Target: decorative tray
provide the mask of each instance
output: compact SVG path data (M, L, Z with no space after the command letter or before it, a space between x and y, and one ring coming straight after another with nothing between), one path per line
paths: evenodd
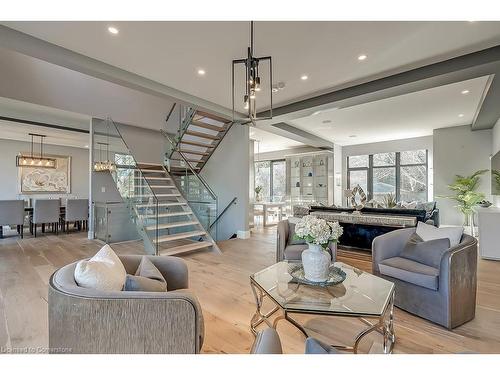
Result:
M326 281L318 282L312 281L305 278L304 270L302 264L289 265L289 274L293 277L292 282L309 285L320 286L331 286L339 284L343 282L346 278L346 273L339 268L332 265L330 266L328 279Z

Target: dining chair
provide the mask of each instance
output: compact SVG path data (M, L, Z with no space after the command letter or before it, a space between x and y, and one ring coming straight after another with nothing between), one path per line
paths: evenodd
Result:
M60 218L60 201L52 199L35 199L33 207L33 214L32 219L30 224L30 228L35 237L37 236L37 225L41 223L43 233L45 224L49 224L52 225L52 229L57 235L58 231Z
M10 225L17 225L17 231L23 239L24 221L24 200L0 200L0 238L4 237L3 236L3 226Z
M88 229L88 218L89 214L88 199L68 199L66 202L66 207L64 219L62 222L63 225L62 230L67 232L68 234L69 230L69 226L70 222L74 222L78 229L79 230L84 229Z

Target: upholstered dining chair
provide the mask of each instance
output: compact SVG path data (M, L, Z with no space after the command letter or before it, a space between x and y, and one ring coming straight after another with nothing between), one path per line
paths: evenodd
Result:
M21 238L23 238L24 222L24 200L0 200L0 238L4 237L3 236L3 226L8 225L16 225L18 233L20 234Z
M67 199L64 220L62 221L63 225L63 230L65 229L66 232L69 232L69 224L74 221L79 230L84 229L87 227L89 212L88 199Z
M44 224L51 224L54 232L58 233L58 226L60 218L60 201L55 199L36 199L34 202L33 211L33 215L31 221L31 228L34 233L35 238L37 235L37 225L40 224L42 225L42 231L44 231Z

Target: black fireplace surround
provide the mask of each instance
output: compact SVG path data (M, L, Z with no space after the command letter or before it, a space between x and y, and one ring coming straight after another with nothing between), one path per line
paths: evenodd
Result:
M343 234L339 241L339 245L348 247L352 247L371 251L371 247L373 239L378 236L397 229L402 229L398 227L344 223L340 223L343 228ZM416 217L417 221L431 223L436 226L439 226L439 212L434 201L433 209L428 211L424 209L415 209L393 208L389 209L383 208L375 208L365 207L360 210L362 214L370 214L396 216L409 216ZM309 212L352 212L356 209L350 208L315 206L311 206Z

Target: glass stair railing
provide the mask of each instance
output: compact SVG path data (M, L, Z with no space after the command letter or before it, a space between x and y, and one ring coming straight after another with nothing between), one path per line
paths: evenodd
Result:
M162 164L144 163L136 159L121 134L119 128L110 118L102 134L106 134L107 146L111 146L114 164L111 173L118 192L127 205L129 217L136 226L137 230L144 242L145 249L148 254L164 255L172 255L202 249L210 248L221 252L207 230L212 216L216 214L216 202L210 201L210 205L202 204L197 205L186 200L186 193L178 188L177 178L181 179L180 186L184 186L185 180L176 174L170 175ZM108 164L108 155L105 164Z
M204 229L209 233L212 238L217 239L217 225L213 225L216 221L218 212L218 200L216 195L209 185L192 165L182 152L179 152L178 145L178 141L164 130L161 131L166 140L166 145L165 156L166 154L165 166L178 189L186 200L188 204L197 217Z
M129 217L135 225L140 236L143 240L146 252L151 255L159 253L158 239L159 235L159 216L161 208L159 199L152 186L150 181L145 175L123 138L117 126L111 119L108 119L94 129L95 149L99 159L96 163L104 164L105 168L98 173L110 173L118 191L128 209ZM102 157L102 147L106 149L105 158Z

